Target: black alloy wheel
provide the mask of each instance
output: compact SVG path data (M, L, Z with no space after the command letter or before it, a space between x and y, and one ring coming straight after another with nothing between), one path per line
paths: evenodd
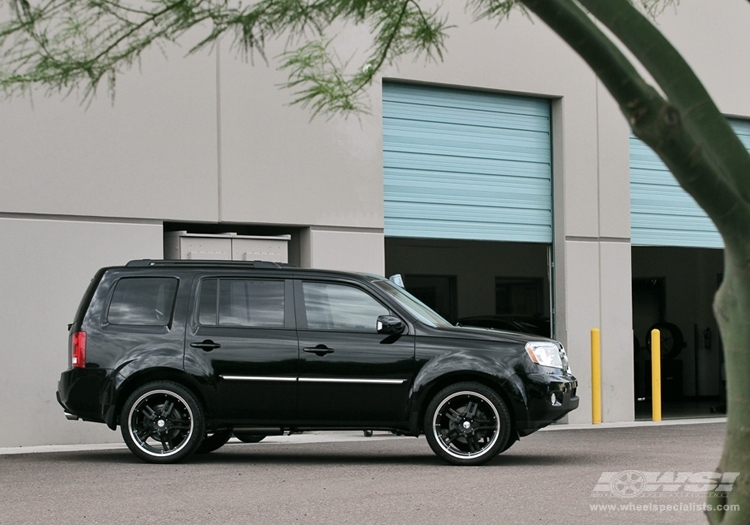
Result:
M426 438L432 449L438 456L449 463L457 465L479 465L491 459L506 448L510 437L510 416L505 404L498 394L483 384L472 382L464 382L446 387L435 396L427 407L424 424Z
M121 430L125 443L134 454L145 461L153 463L172 463L177 462L191 454L199 447L205 435L204 420L201 409L193 394L179 384L169 381L158 381L141 386L130 395L121 412Z

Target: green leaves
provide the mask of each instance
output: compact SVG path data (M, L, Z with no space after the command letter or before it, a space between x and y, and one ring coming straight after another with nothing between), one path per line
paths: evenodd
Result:
M281 67L289 76L285 87L293 89L296 97L294 101L312 109L313 116L323 113L330 115L366 112L368 105L364 99L365 89L384 65L389 65L402 56L423 57L428 60L442 59L448 22L439 16L437 11L424 12L417 3L409 0L378 2L352 1L329 2L337 4L327 24L338 21L349 22L356 26L370 20L369 29L373 42L369 51L357 60L351 58L344 60L338 56L335 37L308 42L283 54Z
M103 80L113 95L117 76L131 68L147 49L164 47L183 39L189 32L196 43L187 54L210 49L219 39L228 40L232 49L245 58L257 53L266 61L266 47L271 41L286 39L285 49L279 57L279 67L290 76L284 86L294 91L294 102L311 108L314 115L325 113L329 115L366 111L365 89L382 67L405 55L428 60L442 60L448 23L438 15L438 9L424 11L417 0L260 0L247 5L239 0L46 0L34 3L28 0L11 0L9 17L0 22L0 87L7 96L26 93L34 86L42 86L49 92L70 92L83 90L83 100L91 100ZM371 35L371 46L365 50L347 49L346 31L360 31L364 29ZM340 52L349 57L342 60Z
M312 117L322 112L332 115L338 113L347 114L353 111L366 111L366 105L361 102L358 91L351 78L347 79L343 73L347 65L340 62L334 53L329 49L331 42L323 41L311 41L296 49L283 55L283 65L280 67L290 75L285 87L294 89L296 97L293 102L312 109Z
M8 94L23 92L38 84L45 86L50 91L71 91L79 87L84 89L84 99L93 95L100 81L107 77L111 87L114 76L134 63L145 49L160 41L174 41L192 22L188 19L192 14L194 5L187 6L187 0L150 2L151 10L134 7L125 2L112 2L105 0L68 1L49 0L34 7L22 1L14 2L15 17L0 24L0 87Z

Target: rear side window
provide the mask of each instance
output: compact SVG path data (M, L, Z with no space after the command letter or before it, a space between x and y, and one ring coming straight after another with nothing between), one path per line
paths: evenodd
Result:
M202 283L200 288L198 320L200 325L209 326L257 327L276 328L283 328L285 319L284 314L284 301L285 285L284 281L274 280L248 279L205 279Z
M108 309L107 318L108 324L119 325L165 326L169 323L174 305L178 282L175 278L141 277L137 278L121 278L117 283Z

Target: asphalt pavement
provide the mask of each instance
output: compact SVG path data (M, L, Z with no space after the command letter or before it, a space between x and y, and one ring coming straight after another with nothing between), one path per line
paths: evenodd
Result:
M176 465L152 465L141 462L121 445L78 447L0 449L0 522L4 524L275 524L431 524L441 523L524 524L558 523L581 524L638 523L677 524L707 523L703 514L706 491L717 487L711 475L720 458L725 428L724 420L699 420L678 422L590 426L561 425L527 437L482 467L449 467L432 453L424 438L402 437L379 431L367 438L360 432L312 433L270 438L256 445L233 442L213 453L195 457Z

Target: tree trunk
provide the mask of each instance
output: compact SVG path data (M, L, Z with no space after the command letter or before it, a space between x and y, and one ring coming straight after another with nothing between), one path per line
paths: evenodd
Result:
M685 190L692 195L716 225L725 243L724 278L713 304L724 347L727 388L727 432L722 457L717 469L729 486L722 487L727 493L709 493L706 513L710 523L725 525L750 524L750 157L700 82L684 60L658 30L626 0L520 0L562 38L586 61L616 100L635 133L659 155ZM646 82L610 38L599 29L590 16L605 25L650 73L663 95Z
M750 523L750 336L750 260L744 256L737 256L731 248L727 247L725 253L724 277L714 302L714 312L718 322L724 347L727 395L727 429L722 457L717 470L721 473L741 473L731 490L726 496L710 495L707 503L714 509L706 511L710 522L714 524L730 525ZM722 505L738 505L739 511L725 511L715 507Z

